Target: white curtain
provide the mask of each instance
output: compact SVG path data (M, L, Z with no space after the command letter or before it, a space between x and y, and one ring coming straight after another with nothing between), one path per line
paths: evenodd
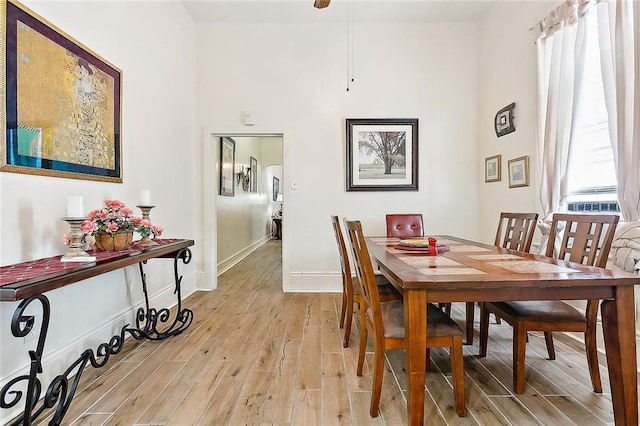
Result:
M623 220L628 222L640 220L640 1L620 0L618 1L603 1L598 4L598 19L602 72L605 91L605 98L609 120L609 128L617 174L618 198Z
M585 16L595 10L595 3L590 0L567 0L536 25L538 68L538 141L541 176L541 201L543 213L538 225L543 235L539 253L545 253L553 213L562 210L567 194L567 185L566 174L577 109L579 104L586 50L586 36L589 23Z

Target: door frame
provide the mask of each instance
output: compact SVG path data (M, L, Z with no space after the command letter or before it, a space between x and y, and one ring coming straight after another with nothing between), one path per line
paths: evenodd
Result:
M249 129L245 127L223 129L215 126L203 129L201 162L202 190L201 204L202 242L203 256L201 278L197 288L204 290L213 290L217 288L217 199L219 174L218 170L219 164L219 137L280 137L282 141L282 179L281 190L285 200L289 199L289 185L284 184L290 181L287 165L291 155L290 131L286 129L269 129L257 127ZM287 292L291 291L290 266L290 256L289 251L291 234L290 203L284 203L283 208L283 219L282 240L282 291Z

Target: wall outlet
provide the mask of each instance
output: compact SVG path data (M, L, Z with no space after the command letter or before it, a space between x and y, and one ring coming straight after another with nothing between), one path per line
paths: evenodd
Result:
M40 329L40 319L38 316L34 315L32 317L34 321L33 327L32 327L30 331L27 335L23 337L24 341L24 343L29 343L36 340L38 338L38 334Z

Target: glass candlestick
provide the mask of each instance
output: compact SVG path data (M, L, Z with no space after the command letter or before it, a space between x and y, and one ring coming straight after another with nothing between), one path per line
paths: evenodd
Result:
M84 240L85 234L80 227L82 223L87 217L65 217L61 219L68 223L70 227L70 232L67 234L69 239L68 250L66 254L61 257L61 261L66 262L91 262L96 260L95 256L91 256L86 252L84 250L85 241Z
M141 211L143 220L149 220L150 214L151 209L155 207L150 205L136 205ZM148 236L143 236L136 244L143 247L146 246L151 246L159 244L155 242Z

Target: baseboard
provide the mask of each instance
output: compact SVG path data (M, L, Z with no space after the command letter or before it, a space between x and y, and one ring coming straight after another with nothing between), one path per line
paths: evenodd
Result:
M335 272L292 272L290 276L291 282L290 292L316 293L320 293L324 292L329 293L342 293L342 280L341 273Z
M217 266L217 276L219 276L237 264L268 241L272 238L269 236L264 236L263 238L253 243L244 249L239 251L235 254L221 262Z

